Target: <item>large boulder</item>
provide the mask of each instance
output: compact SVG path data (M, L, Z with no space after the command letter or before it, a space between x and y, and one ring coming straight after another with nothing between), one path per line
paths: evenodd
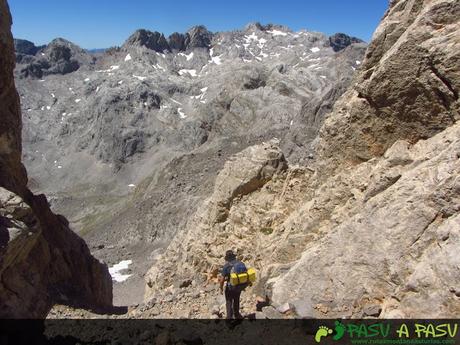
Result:
M170 277L165 275L168 270L176 271L175 277L187 276L192 272L212 271L218 265L218 261L229 245L236 247L244 246L243 242L237 244L228 239L223 238L222 229L225 225L233 206L241 199L259 190L267 183L278 175L282 174L287 168L287 163L276 139L272 141L250 147L233 156L228 160L216 179L212 195L203 204L189 222L187 228L176 236L166 251L158 261L159 265L153 266L146 276L147 286L146 297L154 296L157 291L169 286L172 282Z
M287 169L287 162L279 148L277 140L251 147L234 156L227 162L222 170L217 177L215 183L214 191L212 198L215 207L213 219L218 222L225 221L234 199L251 193L263 186L268 181L272 178L274 174L279 173Z

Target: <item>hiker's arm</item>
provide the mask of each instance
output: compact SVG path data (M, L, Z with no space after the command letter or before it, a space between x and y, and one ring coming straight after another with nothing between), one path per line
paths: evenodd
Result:
M223 289L225 281L224 277L221 275L220 274L218 278L219 284L219 286L221 294L223 294Z

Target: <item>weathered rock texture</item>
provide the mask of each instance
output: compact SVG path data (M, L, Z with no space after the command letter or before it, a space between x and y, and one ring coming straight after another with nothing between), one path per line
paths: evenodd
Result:
M0 0L0 7L0 90L0 254L0 318L44 318L54 303L97 309L111 306L112 298L112 290L111 279L106 266L92 257L84 241L71 231L65 218L51 213L45 195L34 195L27 189L27 174L21 162L21 116L19 98L14 85L13 72L15 61L13 41L10 29L11 23L10 13L6 1Z
M225 237L230 236L239 236L228 229L224 229L229 217L233 216L230 212L235 204L241 199L259 190L269 181L276 177L287 169L287 163L276 141L274 141L250 147L231 158L225 165L222 171L217 176L213 193L190 222L190 231L178 234L170 247L175 250L167 254L171 261L178 264L186 262L199 264L201 269L207 266L205 260L200 260L200 257L207 258L203 252L214 253L214 257L220 259L221 254L225 249ZM153 268L149 284L153 285L158 281L157 272L160 276L167 275L167 271L160 266ZM214 226L222 230L218 233L214 232ZM198 238L196 246L192 246L193 240ZM191 248L195 252L189 253Z
M458 179L459 167L459 128L457 124L425 141L420 141L409 149L407 142L397 141L383 157L374 159L329 178L299 210L290 215L290 219L283 227L300 228L315 239L306 243L301 257L286 273L271 279L272 298L279 303L289 301L299 306L299 316L362 316L366 304L379 304L383 309L381 317L454 317L460 312L458 289L460 256L455 249L460 243L458 227L459 215Z
M208 317L222 314L222 302L218 297L215 281L219 267L222 263L222 254L229 248L233 248L244 255L245 262L258 267L270 256L273 249L273 242L270 235L273 227L282 218L283 210L293 203L285 194L281 201L277 192L287 188L284 181L286 177L287 163L279 147L279 141L273 141L250 147L235 155L228 161L216 179L213 193L188 222L187 230L179 233L159 260L159 264L154 266L147 275L148 288L146 294L147 303L133 313L137 315L172 317ZM250 312L249 295L244 295L244 312ZM297 181L294 176L303 174L303 170L293 171L288 174L290 180ZM296 191L300 191L303 187L294 182ZM176 273L170 275L171 270Z
M314 163L305 168L292 167L273 175L256 189L227 201L228 190L236 190L249 163L260 157L259 167L264 165L263 146L245 150L220 173L232 184L216 183L213 195L198 211L184 233L178 235L147 276L147 303L133 313L144 315L179 315L185 309L193 316L221 315L222 307L217 301L215 278L225 250L233 248L249 266L254 266L259 272L259 282L245 293L242 310L254 312L254 295L268 296L278 313L271 308L262 308L261 317L293 316L302 317L457 317L460 313L460 253L460 199L460 136L458 92L459 88L460 2L448 0L397 0L392 3L375 34L354 87L342 96L322 127ZM216 205L225 205L222 219L211 216ZM188 282L176 286L175 281Z
M322 129L321 142L319 151L323 159L331 158L351 162L360 162L382 154L398 139L404 139L412 143L430 137L453 124L459 117L460 105L458 97L460 82L459 24L460 6L459 1L422 1L392 1L389 9L375 33L362 65L362 70L355 85L335 108L334 114L329 117Z
M458 92L460 84L459 58L460 4L456 1L392 1L368 49L361 72L353 89L343 95L321 130L318 161L318 172L341 172L325 182L336 187L345 176L348 180L348 191L332 194L323 188L322 193L331 195L334 207L324 209L326 219L314 227L314 231L322 234L317 241L308 244L300 259L288 272L273 281L273 298L278 301L298 299L301 306L314 308L314 315L329 316L336 314L360 316L365 303L377 303L383 307L382 316L431 317L457 316L460 311L460 304L457 296L460 258L453 248L459 245L458 229L458 203L455 190L458 190L458 128L459 109ZM304 226L311 224L311 211L309 206L293 217ZM305 281L292 279L304 275ZM313 199L316 209L320 203Z

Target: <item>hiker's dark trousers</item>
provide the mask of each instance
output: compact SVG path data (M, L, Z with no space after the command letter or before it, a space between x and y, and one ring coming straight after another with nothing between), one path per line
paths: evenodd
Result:
M229 289L228 286L225 290L226 306L227 316L226 314L227 319L239 318L241 317L239 309L240 309L240 300L241 290L239 289Z

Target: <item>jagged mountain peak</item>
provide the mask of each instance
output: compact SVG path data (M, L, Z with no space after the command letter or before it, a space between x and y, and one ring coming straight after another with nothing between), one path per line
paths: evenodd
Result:
M190 27L187 31L187 33L190 34L197 32L201 32L206 33L210 32L205 25L201 24L200 24Z
M170 48L170 49L175 50L181 51L185 50L185 40L186 38L184 34L183 33L175 32L168 37L168 40Z
M72 42L63 38L55 38L47 46L36 47L33 43L28 41L16 40L15 46L16 50L16 62L21 64L20 75L22 77L41 78L46 75L57 74L65 74L73 72L77 70L82 66L87 66L94 63L94 58L88 52ZM20 53L25 51L27 53Z
M54 39L43 49L43 53L48 54L56 61L63 59L67 61L73 58L77 58L77 55L82 56L87 56L88 52L76 44L64 38L59 37Z
M354 43L364 43L364 41L358 38L350 36L344 33L337 33L335 34L330 36L329 39L330 44L334 51L339 51L345 48Z
M39 48L32 42L28 40L15 38L14 41L14 48L16 53L18 54L31 55L35 55L37 52Z
M163 33L156 31L153 32L145 29L140 29L134 32L126 41L123 45L123 48L127 49L131 47L143 47L161 53L165 51L174 51L172 50L183 51L195 48L209 48L213 37L213 34L203 25L198 25L190 28L185 34L183 33L175 32L166 39Z
M156 31L151 31L144 29L140 29L134 32L126 41L123 45L123 48L128 49L131 47L145 47L159 53L177 51L186 51L197 48L210 48L215 44L214 39L226 36L234 37L239 35L250 34L255 35L256 33L264 36L271 37L284 38L288 40L291 38L297 38L302 35L310 35L310 41L313 42L323 38L327 41L327 36L321 33L301 30L296 33L287 26L270 23L264 25L259 22L254 22L246 25L243 29L232 31L223 31L215 33L211 32L203 25L197 25L192 27L185 33L174 32L166 38L163 33ZM354 43L364 43L361 39L342 33L338 33L329 37L329 42L324 42L324 46L330 46L336 52L341 50Z
M73 46L77 46L77 45L69 40L66 39L61 37L56 37L48 44L49 46L54 45L62 45Z
M52 40L47 44L39 46L36 46L34 42L24 39L15 38L14 41L15 54L31 55L35 55L39 52L43 52L51 50L57 47L65 47L69 49L74 53L86 54L87 51L71 41L61 37L57 37Z
M156 31L153 32L145 29L138 29L127 39L123 45L124 49L133 46L145 47L152 50L159 52L163 52L165 50L170 50L169 45L163 33Z
M204 25L200 25L192 27L188 30L186 35L185 44L186 49L199 48L207 48L210 46L213 35Z

